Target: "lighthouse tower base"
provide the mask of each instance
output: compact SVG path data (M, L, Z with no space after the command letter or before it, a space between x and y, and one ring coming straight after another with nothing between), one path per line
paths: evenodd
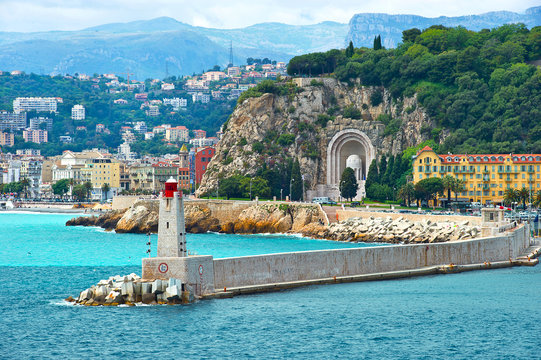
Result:
M194 294L198 296L214 293L214 277L213 256L207 256L171 257L165 257L143 258L142 269L142 278L146 280L158 279L167 280L172 278L180 280L182 284L189 285L192 289Z

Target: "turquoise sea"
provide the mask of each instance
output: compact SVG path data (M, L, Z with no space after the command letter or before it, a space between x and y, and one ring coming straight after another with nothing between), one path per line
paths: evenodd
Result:
M274 293L238 297L230 299L203 301L187 306L91 307L68 306L61 300L78 293L101 279L117 274L140 273L141 257L145 256L147 236L109 233L95 228L65 227L64 223L73 215L0 213L0 359L86 358L90 357L130 359L135 358L202 359L244 358L283 359L289 358L344 359L372 358L377 359L538 359L541 333L541 266L529 268L524 267L397 280L308 287ZM192 252L223 257L290 251L351 247L360 245L282 236L247 236L204 234L188 236L188 248ZM153 251L155 256L156 237L152 235Z

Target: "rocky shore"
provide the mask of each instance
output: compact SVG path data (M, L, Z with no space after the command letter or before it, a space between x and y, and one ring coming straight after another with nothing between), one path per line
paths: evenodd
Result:
M196 204L185 203L186 231L190 233L204 233L210 231L215 232L245 234L264 233L302 233L308 224L323 224L323 218L317 206L310 204L262 203L250 206L241 212L234 220L228 219L223 219L218 215L214 214L210 208L201 204ZM158 232L158 201L140 200L126 210L111 211L98 216L80 217L73 218L66 223L67 226L97 226L109 230L114 230L119 233L137 233Z
M159 280L143 280L135 273L125 276L116 275L100 281L96 284L81 292L77 298L69 297L64 300L81 305L90 306L117 306L121 305L134 306L137 304L145 304L152 305L167 304L171 305L180 304L187 304L194 301L193 293L188 285L182 285L179 279Z
M428 243L463 240L475 238L480 235L480 227L467 221L454 221L450 220L434 221L426 219L414 221L399 217L395 219L369 216L349 219L341 222L325 225L324 216L317 205L310 204L288 203L264 203L249 205L235 216L225 216L223 211L219 213L203 203L187 203L185 205L186 230L190 233L220 232L234 234L279 233L293 233L316 238L340 241L375 242L396 243ZM158 229L158 202L149 200L139 200L127 210L110 211L99 216L77 217L68 221L67 226L96 226L122 233L156 233Z
M410 243L430 243L463 240L475 238L479 236L481 232L479 226L471 225L468 221L454 222L449 220L436 222L426 219L418 222L414 222L401 217L393 220L391 217L384 218L378 217L368 217L364 218L351 218L341 222L331 224L327 227L319 226L313 226L305 229L304 235L314 237L342 241L361 242Z

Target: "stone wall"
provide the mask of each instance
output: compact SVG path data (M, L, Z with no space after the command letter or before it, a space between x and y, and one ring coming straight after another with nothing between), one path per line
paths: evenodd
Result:
M524 226L512 232L495 237L445 243L370 247L364 248L300 252L218 259L214 259L214 286L218 289L285 282L309 280L342 276L366 274L414 269L435 265L454 264L470 264L501 261L516 257L529 246L529 228Z
M448 216L421 214L413 214L391 213L374 211L360 210L336 210L338 221L343 221L352 218L360 217L363 218L367 217L384 218L390 217L394 220L401 217L414 222L419 222L425 220L429 220L435 222L450 220L454 222L460 222L467 221L474 225L481 225L481 216L462 216L458 215Z
M118 196L114 196L112 202L112 209L115 210L123 210L128 208L132 206L137 200L142 199L147 199L147 197L135 196L131 196L122 195Z

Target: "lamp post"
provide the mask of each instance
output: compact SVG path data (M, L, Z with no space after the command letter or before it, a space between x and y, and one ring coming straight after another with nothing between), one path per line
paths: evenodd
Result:
M282 201L283 189L280 189L280 201Z
M301 176L302 180L302 201L305 202L305 193L304 182L305 176L303 175Z
M292 196L292 183L294 180L292 177L290 180L290 191L289 198L290 196L290 201L293 201Z

